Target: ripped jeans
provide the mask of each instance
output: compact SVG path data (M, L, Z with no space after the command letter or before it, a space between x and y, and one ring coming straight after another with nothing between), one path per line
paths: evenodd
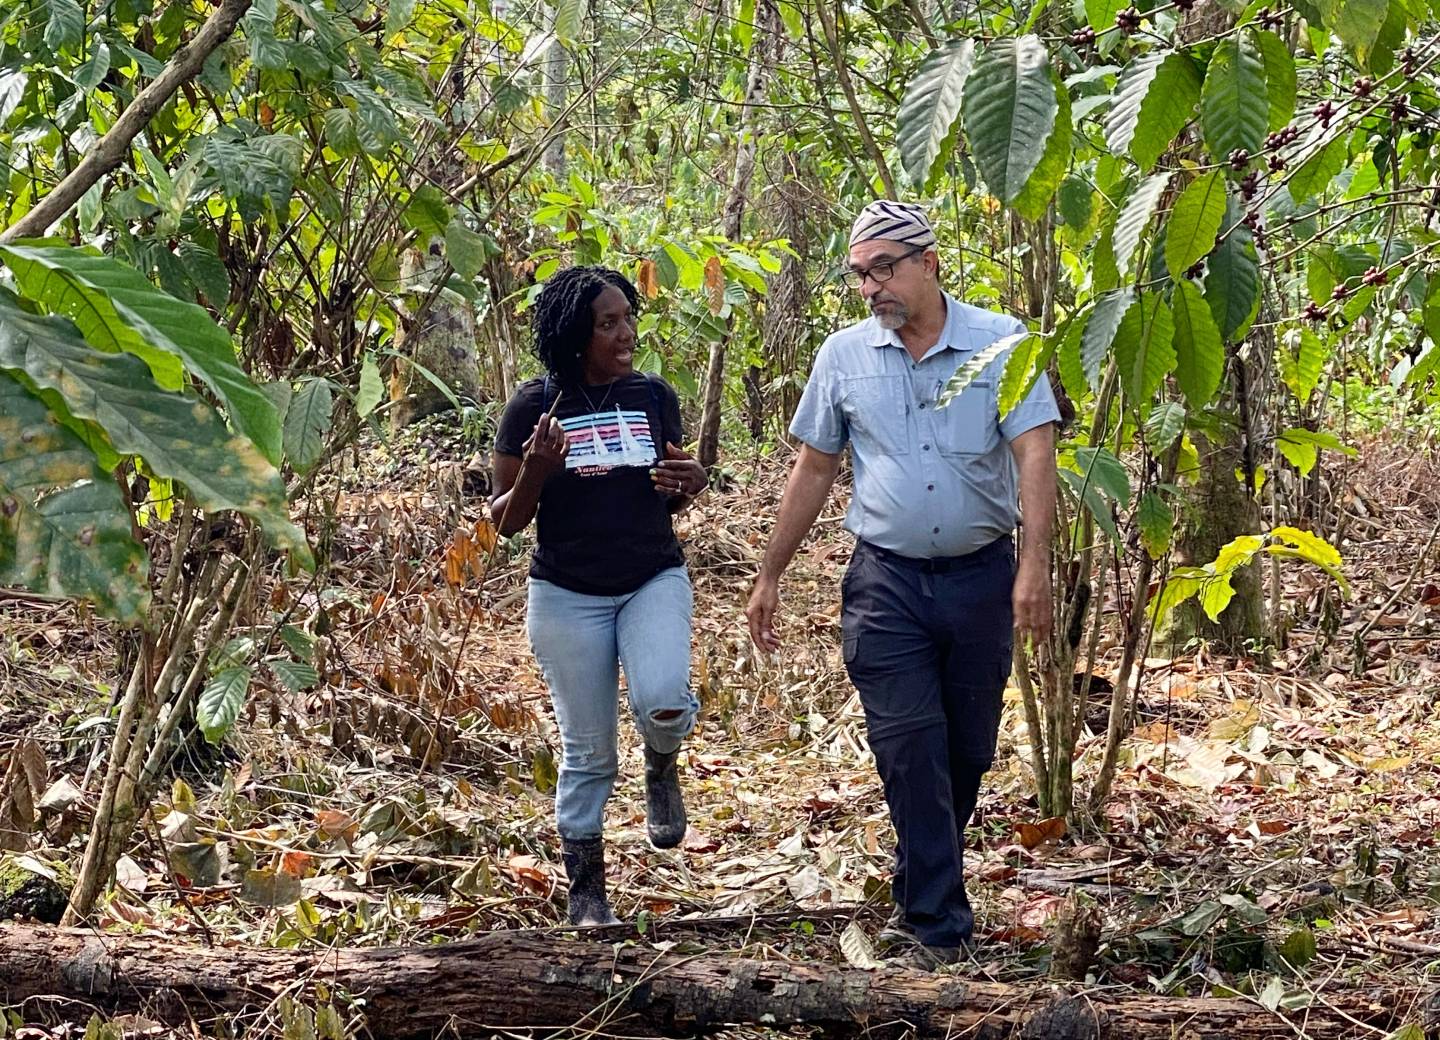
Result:
M675 752L694 726L700 705L689 689L690 646L693 593L685 567L666 568L634 592L616 597L580 594L532 577L529 582L527 628L531 645L551 693L563 747L556 798L557 827L562 838L581 839L601 836L604 809L618 773L617 732L619 669L623 664L634 721L647 746L660 753Z

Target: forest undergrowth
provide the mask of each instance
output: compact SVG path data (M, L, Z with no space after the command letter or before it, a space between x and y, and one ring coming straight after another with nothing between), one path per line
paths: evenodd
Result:
M982 947L969 972L1013 982L1048 973L1058 921L1084 915L1101 926L1094 983L1167 993L1249 995L1272 1009L1306 1008L1330 992L1392 977L1440 974L1440 567L1429 541L1440 500L1440 461L1424 444L1402 453L1377 438L1350 461L1338 499L1348 515L1342 549L1354 596L1342 603L1310 569L1284 568L1285 603L1298 605L1286 643L1237 660L1158 639L1143 664L1136 716L1104 819L1042 820L1036 810L1018 691L1009 689L998 758L969 833L968 869ZM389 444L363 447L308 529L335 565L323 590L307 574L260 589L245 609L257 638L287 625L322 681L301 695L274 681L251 697L247 715L218 749L195 737L172 762L173 781L138 836L95 923L200 940L282 946L422 944L494 929L568 930L551 799L559 750L552 714L524 635L524 544L491 545L483 522L483 467L466 470L467 434L453 417L435 417ZM622 723L622 777L607 815L612 893L620 917L639 926L598 937L760 957L870 964L868 941L887 913L891 832L858 707L840 661L839 584L850 547L838 499L823 514L784 586L782 658L761 662L751 651L741 611L784 482L787 454L730 462L726 488L711 491L679 525L697 591L693 676L704 714L681 760L692 828L681 849L657 853L645 843L639 738ZM45 761L40 827L24 853L0 858L0 890L38 872L63 879L82 851L117 656L110 626L62 607L6 594L0 665L0 752L29 739ZM1102 655L1075 774L1083 788L1100 752L1116 653ZM33 1008L24 1016L37 1036L66 1032Z

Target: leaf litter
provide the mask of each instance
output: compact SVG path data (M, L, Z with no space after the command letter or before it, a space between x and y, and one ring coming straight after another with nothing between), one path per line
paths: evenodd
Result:
M1044 820L1036 813L1018 692L1008 689L999 752L968 835L967 871L982 946L977 970L996 980L1044 977L1058 918L1075 892L1098 902L1103 928L1093 979L1153 992L1249 994L1267 1007L1296 1008L1338 986L1440 970L1440 869L1433 866L1440 827L1440 594L1440 565L1424 560L1410 595L1369 626L1413 567L1440 492L1440 468L1373 447L1344 496L1355 522L1342 547L1356 594L1326 631L1323 582L1299 570L1283 572L1293 621L1287 645L1265 660L1216 658L1203 649L1145 661L1135 721L1103 820ZM439 450L437 461L338 490L333 585L320 589L275 575L266 595L313 644L318 684L302 691L274 683L253 698L224 748L190 742L122 864L100 923L274 946L417 944L499 928L567 930L552 801L560 743L543 685L524 638L524 548L492 541L462 464ZM779 500L787 458L762 460L679 521L696 590L693 681L704 711L681 759L692 827L680 849L657 853L645 842L640 740L622 723L622 773L607 815L612 901L646 942L873 967L880 955L872 939L887 913L892 833L864 734L863 716L839 657L839 583L850 544L832 503L788 572L782 606L783 658L763 661L752 652L741 612ZM67 607L7 596L0 704L0 816L27 823L22 855L38 870L75 867L96 796L116 635ZM1083 788L1098 762L1104 733L1086 731L1074 770Z

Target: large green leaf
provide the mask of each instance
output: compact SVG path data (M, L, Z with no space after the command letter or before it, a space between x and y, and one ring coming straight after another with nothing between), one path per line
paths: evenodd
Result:
M1242 150L1252 155L1258 154L1263 146L1269 121L1270 101L1265 75L1265 66L1259 51L1247 35L1224 39L1218 43L1211 57L1202 89L1201 104L1201 124L1206 144L1214 158L1223 160L1236 150Z
M132 521L116 480L98 466L95 456L73 433L59 425L45 405L8 374L0 371L0 586L23 586L47 595L88 600L123 624L141 621L149 602L147 556L133 536Z
M1158 293L1138 294L1134 305L1127 310L1114 336L1113 349L1122 383L1133 406L1145 407L1175 366L1174 323L1170 310Z
M994 40L977 61L964 86L963 118L974 161L990 191L1008 205L1020 194L1044 155L1055 126L1059 105L1047 51L1037 36L1029 35L1017 39L1005 38Z
M1272 31L1251 29L1263 66L1269 101L1268 127L1272 130L1278 130L1288 125L1295 114L1297 90L1297 73L1294 57L1287 44Z
M567 43L577 39L582 27L587 5L583 0L551 0L553 15L552 30L557 38Z
M1176 381L1193 409L1197 411L1206 406L1214 397L1223 374L1225 359L1224 344L1210 307L1197 286L1187 279L1176 279L1171 301L1175 329L1174 342L1176 353Z
M183 483L201 508L212 511L236 510L258 521L272 540L295 553L306 567L313 563L302 532L289 520L284 487L277 470L262 457L250 440L229 433L213 408L198 398L165 391L155 383L144 363L131 355L102 353L88 346L70 320L56 316L38 317L0 298L0 369L22 374L36 386L60 396L73 417L98 424L119 452L141 456L151 474Z
M1068 92L1058 76L1052 74L1059 107L1056 114L1054 128L1041 159L1020 194L1012 203L1012 208L1027 220L1038 221L1046 212L1058 186L1068 170L1073 149L1073 132L1071 118L1071 105Z
M51 50L56 51L79 43L83 37L85 26L85 14L77 0L45 0L49 15L44 33L44 42Z
M897 142L903 167L912 183L918 186L925 186L941 169L950 150L962 105L964 86L974 62L974 40L956 39L948 41L928 55L908 84L897 116Z
M1387 17L1389 5L1388 0L1316 0L1316 4L1326 24L1337 36L1354 50L1363 62L1374 44Z
M1087 379L1092 387L1099 388L1101 371L1123 319L1134 302L1134 291L1128 288L1101 294L1085 324L1081 340L1081 360Z
M363 358L355 404L356 412L362 418L366 418L378 405L384 396L384 384L374 354L367 351Z
M1037 381L1042 376L1062 337L1069 330L1063 329L1048 335L1038 334L1026 337L1017 344L1006 359L998 390L998 414L1003 418L1027 396Z
M162 387L177 390L182 383L170 379L172 360L200 378L224 405L236 429L250 438L270 462L278 463L281 447L280 421L272 404L238 365L231 337L197 304L179 300L155 287L138 271L108 257L90 254L66 247L10 245L0 251L27 295L72 318L90 344L102 350L128 352L144 359Z
M977 352L960 365L944 386L937 399L937 407L946 407L957 397L964 392L975 379L1007 351L1018 346L1027 338L1038 335L1027 332L1022 332L1005 336Z
M248 666L238 666L223 669L210 678L202 690L196 705L196 720L207 741L217 744L228 733L238 718L248 693L252 672Z
M1243 209L1232 195L1222 226L1223 240L1211 255L1205 283L1205 295L1222 336L1227 340L1239 340L1259 309L1260 279L1259 265L1251 231L1242 223Z
M1079 472L1084 475L1089 485L1098 488L1118 504L1127 506L1131 493L1131 486L1128 472L1123 462L1106 448L1080 447L1075 450L1075 459Z
M28 75L20 70L0 70L0 128L4 125L19 105L24 95L28 80Z
M1146 178L1124 203L1117 217L1112 241L1115 260L1122 279L1128 276L1132 269L1134 256L1160 200L1168 185L1170 174L1168 170Z
M1128 0L1085 0L1084 7L1087 21L1097 34L1102 32L1114 30L1116 23L1116 14L1121 10L1129 6Z
M1208 254L1214 246L1226 209L1226 187L1223 173L1217 170L1202 175L1188 185L1175 202L1167 222L1164 253L1166 264L1173 277L1180 277L1193 265Z
M297 472L303 473L312 468L319 459L324 447L324 438L330 427L333 404L333 395L328 381L322 378L310 378L294 393L286 412L284 422L285 455Z
M1318 383L1326 361L1331 353L1328 339L1323 340L1310 329L1301 327L1289 330L1282 339L1277 351L1277 362L1283 382L1301 404L1305 406Z
M1153 490L1147 492L1141 497L1136 514L1142 544L1152 559L1159 560L1168 552L1173 540L1174 514L1158 492Z
M1303 202L1322 193L1345 166L1349 151L1348 141L1342 136L1337 136L1326 143L1317 145L1303 153L1309 156L1294 171L1288 183L1288 189L1295 202Z
M1129 153L1143 171L1148 170L1166 150L1179 132L1194 115L1195 107L1201 96L1201 76L1192 59L1186 53L1157 51L1136 58L1121 73L1116 89L1114 102L1105 119L1105 138L1111 150L1117 153Z

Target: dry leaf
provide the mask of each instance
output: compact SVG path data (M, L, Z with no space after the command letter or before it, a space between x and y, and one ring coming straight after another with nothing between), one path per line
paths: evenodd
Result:
M636 287L646 298L652 300L658 297L659 289L657 275L657 266L655 261L647 258L640 262L636 280Z
M1064 817L1054 817L1042 821L1037 824L1023 823L1017 824L1015 830L1017 841L1027 849L1034 849L1043 844L1052 844L1059 841L1067 831Z
M712 314L718 315L723 308L724 302L725 280L722 263L718 256L711 256L706 262L704 272L704 285L708 291L709 303L709 308Z
M847 962L853 967L863 970L873 970L883 966L883 962L877 958L869 939L856 921L852 920L842 932L839 943L842 952Z

